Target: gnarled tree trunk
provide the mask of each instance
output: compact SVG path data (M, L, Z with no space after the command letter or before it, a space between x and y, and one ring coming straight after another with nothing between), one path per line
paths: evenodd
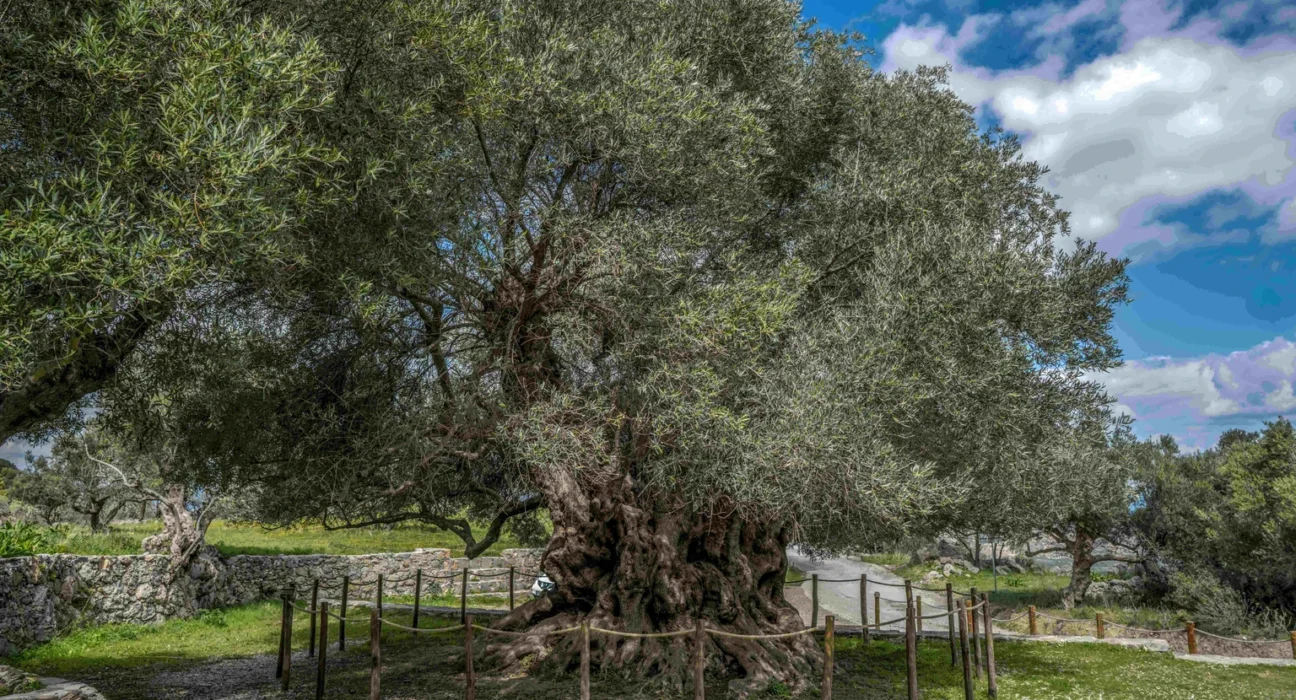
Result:
M189 511L186 485L177 483L166 483L158 494L159 512L165 525L163 531L143 539L142 549L147 553L169 554L171 558L170 570L174 573L185 570L204 545L206 525L201 518Z
M1094 554L1095 539L1082 530L1077 529L1074 539L1067 544L1072 557L1072 567L1070 580L1067 587L1063 591L1063 606L1067 609L1071 609L1083 601L1091 582L1092 567L1096 562Z
M708 627L744 634L776 634L805 628L796 610L782 598L789 530L786 525L746 521L720 513L689 514L689 510L658 502L650 493L636 487L628 477L590 487L567 475L552 477L547 492L555 532L542 560L544 569L557 587L546 596L519 607L498 625L505 629L543 631L573 626L585 621L600 628L636 632L668 632L693 629L698 618ZM735 692L760 691L776 680L798 690L820 673L821 653L811 635L775 640L753 640L707 635L708 672L732 678ZM594 667L627 673L670 688L683 688L691 674L692 636L660 639L619 638L599 635L592 651ZM579 661L579 641L575 634L559 638L529 637L497 643L488 652L501 671L516 667L529 657L541 658L553 668L574 668Z

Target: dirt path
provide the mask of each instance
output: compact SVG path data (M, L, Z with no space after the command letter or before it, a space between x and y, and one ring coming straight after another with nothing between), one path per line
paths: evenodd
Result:
M844 557L833 557L815 560L799 552L794 546L786 550L790 564L810 576L816 574L820 577L819 594L821 614L831 613L844 624L860 624L860 577L867 575L869 583L867 608L871 623L874 616L874 593L881 593L881 620L901 618L905 615L905 593L903 579L881 566ZM944 593L916 590L915 595L922 598L924 616L946 610ZM924 630L944 630L948 627L943 619L924 620ZM805 597L809 601L812 582L806 581L798 587ZM887 629L903 629L904 622L883 626ZM808 603L802 615L808 625L810 618Z

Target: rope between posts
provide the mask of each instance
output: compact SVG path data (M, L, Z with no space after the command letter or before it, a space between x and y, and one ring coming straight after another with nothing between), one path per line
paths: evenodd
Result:
M649 633L634 633L591 627L590 630L618 637L635 638L666 638L684 636L692 633L694 630L681 630L673 632Z
M705 632L723 637L745 639L776 639L789 638L814 633L818 628L808 628L800 631L769 635L752 635L726 632L719 630L704 628ZM686 629L685 633L692 632Z
M1169 629L1157 630L1135 627L1109 621L1105 621L1105 626L1110 627L1116 627L1125 629L1158 634L1186 634L1186 630L1181 628L1175 629Z
M381 623L394 627L416 633L430 634L463 630L466 626L460 625L443 628L417 628L405 626L380 617L378 618Z
M1021 619L1028 616L1029 613L1021 613L1019 615L1005 619L995 618L990 618L995 622L1006 623L1010 623Z
M1238 643L1263 645L1264 644L1281 644L1285 645L1290 644L1290 640L1249 640L1218 635L1196 629L1197 634Z
M565 634L576 631L580 631L581 627L577 626L548 631L522 632L515 632L495 629L474 624L471 627L486 633L513 637L546 636Z
M892 624L906 621L907 617L902 617L894 619L880 622L874 624L874 627L880 627ZM944 617L948 613L940 615L940 617Z
M325 614L341 622L352 622L356 623L367 622L370 618L344 618L331 612L324 613Z
M1262 645L1267 644L1290 644L1289 640L1250 640L1213 634L1198 628L1194 630L1197 634L1237 643ZM1105 626L1115 627L1153 634L1186 634L1186 629L1173 629L1157 630L1130 626L1112 622L1105 622ZM1094 619L1060 618L1037 611L1037 616L1059 621L1065 623L1069 622L1080 623L1095 623Z

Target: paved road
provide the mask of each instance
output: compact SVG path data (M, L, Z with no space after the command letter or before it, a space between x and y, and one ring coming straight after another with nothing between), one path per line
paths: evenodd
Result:
M821 615L831 613L844 624L860 624L859 577L866 574L868 578L868 615L871 623L874 618L874 593L881 593L881 620L903 618L905 611L905 592L902 578L881 566L845 557L833 557L815 560L799 552L795 546L787 550L789 563L809 576L815 574L820 577L819 596ZM923 598L923 615L930 615L946 609L944 593L915 590L915 595ZM948 629L944 618L923 621L924 630L943 630ZM809 579L800 585L806 596L810 595L811 583ZM904 630L904 622L899 622L883 628ZM850 579L845 582L829 583L824 579Z

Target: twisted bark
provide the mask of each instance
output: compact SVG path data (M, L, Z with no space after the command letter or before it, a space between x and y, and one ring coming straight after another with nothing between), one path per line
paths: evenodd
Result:
M556 588L546 596L519 607L497 625L503 629L543 632L588 622L595 627L632 632L672 632L692 629L699 618L709 627L745 634L777 634L804 629L797 611L782 598L789 530L786 525L751 521L719 513L695 513L660 502L626 477L591 488L567 474L551 478L547 495L555 532L541 562ZM733 691L739 695L764 689L775 680L802 690L820 669L821 653L810 635L777 640L750 640L707 635L708 672L731 678ZM679 691L689 679L692 641L689 636L661 639L638 639L599 635L592 653L596 668L625 673ZM580 642L573 635L550 638L531 636L497 643L488 648L489 659L500 671L516 670L538 660L551 668L569 670L579 663Z

